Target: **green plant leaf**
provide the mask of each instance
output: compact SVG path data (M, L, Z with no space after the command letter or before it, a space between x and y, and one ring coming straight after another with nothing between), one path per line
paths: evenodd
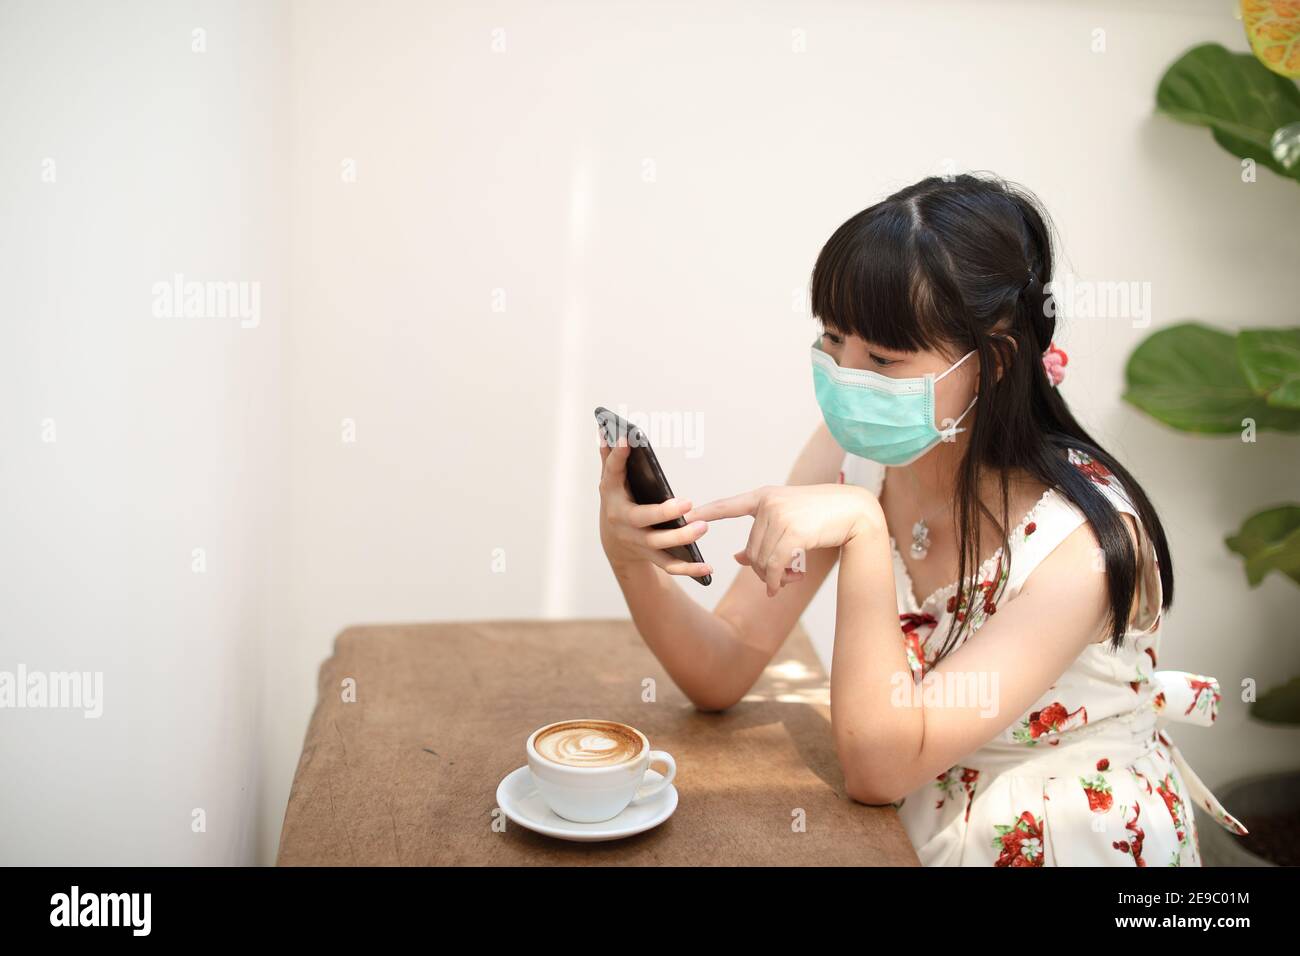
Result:
M1238 359L1247 380L1255 392L1265 396L1267 403L1275 407L1300 409L1300 328L1244 330L1237 337Z
M1250 516L1236 534L1224 538L1228 548L1244 558L1246 575L1251 587L1257 587L1268 573L1275 570L1281 572L1300 585L1300 505L1287 504L1262 511Z
M1300 432L1300 410L1273 407L1252 388L1238 361L1234 335L1196 322L1186 322L1154 332L1135 349L1127 364L1124 400L1164 423L1179 430L1208 434L1240 434L1244 419L1253 419L1257 428Z
M1273 155L1269 140L1278 128L1300 120L1300 91L1295 82L1272 73L1250 53L1235 54L1215 42L1193 47L1170 66L1159 83L1156 94L1157 109L1179 121L1209 127L1216 142L1238 158L1250 158L1283 176L1300 181L1300 165L1287 169Z
M1256 719L1272 723L1293 724L1300 723L1300 677L1296 677L1284 684L1270 689L1250 705L1251 715Z

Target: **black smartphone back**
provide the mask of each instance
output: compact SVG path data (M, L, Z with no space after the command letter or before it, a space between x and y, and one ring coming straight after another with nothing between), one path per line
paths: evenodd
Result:
M674 497L665 475L644 432L615 413L603 407L596 407L595 417L603 429L607 443L614 447L620 435L626 435L630 451L627 466L628 487L633 500L640 504L658 504ZM703 558L696 544L692 542L686 545L665 549L671 555L682 561L703 563ZM685 527L685 519L680 517L654 525L657 530ZM693 578L706 587L713 581L710 574Z

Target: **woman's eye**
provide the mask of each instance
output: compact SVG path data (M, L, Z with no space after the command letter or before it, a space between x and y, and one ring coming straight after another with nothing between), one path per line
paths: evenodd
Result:
M896 363L897 361L880 356L874 353L869 353L869 357L878 365L881 367L888 367Z
M843 338L828 332L823 332L823 338L830 342L832 345L839 346L843 345Z

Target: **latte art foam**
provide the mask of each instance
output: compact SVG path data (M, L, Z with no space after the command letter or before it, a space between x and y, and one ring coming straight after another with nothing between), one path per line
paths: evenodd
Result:
M534 747L541 756L556 763L578 767L595 767L619 764L635 759L642 751L642 739L630 728L613 722L597 721L575 721L556 725L543 731L534 739Z

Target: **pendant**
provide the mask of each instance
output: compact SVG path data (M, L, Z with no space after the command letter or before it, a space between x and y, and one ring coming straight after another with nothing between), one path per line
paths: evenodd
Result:
M919 560L926 558L930 544L930 533L926 522L922 519L915 523L912 530L912 540L910 552L913 558Z

